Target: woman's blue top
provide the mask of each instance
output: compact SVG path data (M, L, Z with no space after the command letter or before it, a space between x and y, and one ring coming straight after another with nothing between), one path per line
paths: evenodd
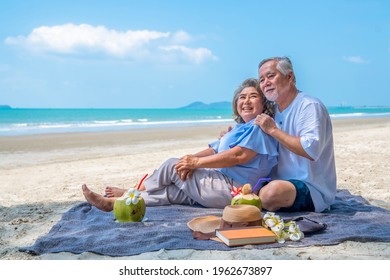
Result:
M246 123L236 125L231 131L227 133L220 139L209 144L209 147L213 148L217 154L237 146L243 147L254 151L258 154L248 162L225 168L219 168L218 170L230 178L242 184L250 183L254 187L260 178L266 177L270 174L271 170L277 163L277 155L278 157L277 147L278 143L275 139L262 131L260 127L254 124L254 119Z

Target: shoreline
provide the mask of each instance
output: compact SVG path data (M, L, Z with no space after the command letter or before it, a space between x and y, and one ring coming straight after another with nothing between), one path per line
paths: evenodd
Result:
M225 129L230 125L235 125L233 123L190 126L178 126L162 128L144 128L125 130L84 132L52 133L26 135L4 136L0 137L0 152L10 150L14 151L18 149L23 150L37 149L36 150L52 149L60 140L62 147L69 148L80 146L98 145L106 146L117 145L122 145L154 141L186 138L189 133L195 133L194 138L203 138L206 136L214 137L216 138L221 130ZM44 141L46 145L28 145L32 142L38 142ZM158 134L158 139L155 138Z
M170 157L179 157L206 148L208 143L217 139L219 132L228 127L223 124L207 126L185 127L170 129L153 129L134 131L53 134L0 137L0 184L2 188L2 195L0 199L0 245L0 259L7 260L30 259L34 260L51 259L120 259L88 253L77 255L66 253L33 256L17 251L18 247L33 244L38 237L47 233L68 209L77 203L84 201L80 186L85 182L92 190L102 193L106 185L127 187ZM362 196L372 204L390 210L390 194L388 190L390 148L387 143L390 136L390 118L366 118L362 119L333 120L337 177L339 189L347 189L353 194ZM181 250L152 252L121 259L390 259L390 246L386 243L375 242L367 243L348 241L335 246L316 246L301 248L291 248L287 247L265 250L252 250L244 249L231 252Z
M144 131L159 130L180 130L184 128L189 128L223 126L233 125L236 123L231 119L226 119L217 121L206 120L202 121L169 123L153 124L148 124L137 126L108 126L104 128L91 127L89 128L69 128L69 130L62 128L58 129L49 129L45 128L22 132L5 132L0 129L0 138L24 137L33 136L78 134L85 134L83 133L94 134L118 133L131 132L136 133ZM332 122L359 122L359 120L372 120L375 122L378 120L390 118L390 113L386 114L374 114L362 116L345 116L331 117Z
M208 124L185 126L157 127L131 129L127 130L113 130L82 132L54 133L0 136L0 152L15 151L34 151L53 150L57 147L57 143L61 140L61 148L73 148L77 146L86 147L91 145L98 146L105 146L135 144L145 142L187 138L190 132L195 139L201 139L207 137L211 139L216 139L221 131L226 129L230 125L236 124L232 122L230 123ZM361 129L361 128L375 126L382 126L390 123L390 117L383 117L379 118L358 118L336 119L332 119L333 128L333 132ZM158 139L155 138L158 134Z

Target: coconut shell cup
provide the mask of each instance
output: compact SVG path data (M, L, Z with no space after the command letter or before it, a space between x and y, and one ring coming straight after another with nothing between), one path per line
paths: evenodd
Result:
M145 215L146 210L146 206L144 200L141 198L139 198L138 202L135 204L132 203L128 205L126 203L126 199L120 199L122 198L115 200L113 211L114 211L114 215L117 221L120 222L141 222Z
M259 196L255 195L256 194L251 193L252 189L250 184L245 184L242 188L240 193L233 197L231 201L231 205L235 205L246 204L255 206L262 210L262 204L260 199Z

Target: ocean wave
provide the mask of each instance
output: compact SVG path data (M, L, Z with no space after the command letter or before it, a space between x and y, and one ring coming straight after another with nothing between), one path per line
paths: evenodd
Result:
M65 123L28 123L0 124L0 136L13 135L33 134L52 133L77 132L99 131L106 130L115 130L137 128L160 127L191 125L203 125L215 123L227 123L233 121L230 119L224 119L191 120L154 121L150 121L147 119L137 119L137 121L132 121L131 119L121 120L99 121Z
M346 113L330 114L330 117L333 119L346 118L360 118L377 117L386 117L390 116L390 112L378 113L369 113L357 112L355 113Z
M120 130L146 128L168 127L177 126L188 126L203 125L219 123L233 123L232 119L224 117L221 115L214 115L209 114L201 116L199 120L197 116L184 120L153 120L153 118L136 117L132 118L121 117L113 120L107 119L93 120L87 121L83 120L75 121L55 121L51 122L46 120L39 122L28 122L24 120L18 122L10 123L0 122L0 136L33 134L56 133L79 132L105 131L114 130ZM385 117L390 117L390 111L380 112L366 112L358 111L352 112L348 111L344 112L331 111L330 117L333 119L362 118Z

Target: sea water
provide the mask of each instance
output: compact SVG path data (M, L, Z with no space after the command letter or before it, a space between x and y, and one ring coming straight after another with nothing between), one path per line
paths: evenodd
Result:
M231 109L195 109L182 108L178 109L0 109L0 136L51 133L80 132L118 130L128 130L138 128L183 126L204 125L215 123L233 123ZM345 118L390 117L390 107L328 107L331 118L336 119Z
M2 109L0 112L0 136L46 133L83 132L93 131L124 130L139 128L175 126L206 125L210 123L225 123L232 122L232 111L229 109L215 109L211 110L203 109Z

